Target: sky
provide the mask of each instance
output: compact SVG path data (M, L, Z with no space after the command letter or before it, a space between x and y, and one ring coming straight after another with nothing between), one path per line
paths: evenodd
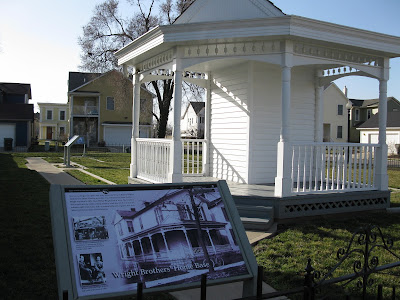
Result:
M2 14L0 21L0 82L14 82L31 84L32 94L32 103L43 102L67 103L67 89L68 71L79 71L80 57L80 48L78 44L78 38L82 33L82 27L89 22L96 4L100 4L104 0L0 0L0 6ZM396 36L400 36L400 0L337 0L333 1L321 0L273 0L271 1L287 15L296 15ZM379 97L378 81L373 79L353 76L334 81L341 88L348 86L348 98L368 99ZM388 85L388 96L393 96L400 100L400 58L391 59L390 79ZM134 8L124 4L122 13L126 15ZM121 4L126 0L120 0Z

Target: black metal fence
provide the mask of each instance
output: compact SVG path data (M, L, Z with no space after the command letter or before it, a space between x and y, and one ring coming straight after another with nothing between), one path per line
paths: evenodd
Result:
M400 273L400 269L396 269L399 274L387 273L386 272L400 267L400 256L393 252L393 242L390 238L386 239L383 235L380 228L376 226L369 225L358 230L354 233L346 248L341 248L337 252L338 263L324 274L315 270L311 264L311 259L308 260L305 270L304 281L304 285L288 290L262 294L263 267L259 267L257 277L257 295L249 297L234 299L237 300L248 300L271 299L286 297L295 297L295 299L312 300L321 299L376 299L380 300L387 299L400 299L399 293L396 293L396 286L391 286L377 285L373 296L367 294L367 288L374 288L374 281L370 276L373 274L383 273L389 275L400 277ZM378 249L388 252L397 261L392 263L381 265L374 251ZM350 260L353 267L353 272L349 274L337 277L333 277L336 270ZM200 300L207 300L207 274L203 274L201 279ZM351 294L347 292L339 296L333 293L334 289L332 285L336 285L336 289L344 291L352 282L358 294ZM136 299L143 299L143 284L138 284L137 296ZM383 289L391 289L384 297ZM396 285L400 288L400 280ZM327 288L331 288L326 291L323 290Z

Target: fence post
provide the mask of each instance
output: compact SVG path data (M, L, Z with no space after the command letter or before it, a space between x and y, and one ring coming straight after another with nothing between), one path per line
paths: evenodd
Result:
M202 274L201 277L201 292L200 299L202 300L206 300L206 295L207 279L207 274Z
M383 298L383 287L380 283L380 285L378 285L378 291L377 300L382 300Z
M143 296L143 284L142 282L138 282L137 285L137 295L136 299L138 300L142 300Z
M257 283L257 296L256 294L257 300L262 299L262 291L263 275L264 269L263 271L263 266L258 266Z
M311 260L309 257L307 265L305 269L306 273L305 275L304 286L304 290L303 299L314 300L315 295L314 294L313 279L314 275L313 272L314 270L311 265Z

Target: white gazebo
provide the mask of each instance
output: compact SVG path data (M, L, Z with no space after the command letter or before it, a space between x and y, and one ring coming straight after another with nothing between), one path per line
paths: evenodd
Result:
M282 200L302 195L344 193L360 198L359 192L386 192L385 196L368 197L383 207L389 206L386 133L387 85L389 77L389 59L400 56L400 38L292 15L287 15L267 0L197 0L171 25L156 27L117 52L119 65L134 67L134 120L132 142L131 178L140 178L152 182L182 182L184 176L196 174L248 185L267 184L273 187L274 197ZM341 77L354 75L370 77L379 80L379 144L353 144L323 143L323 86ZM139 121L140 85L145 82L173 77L175 84L173 99L173 139L140 139L138 135ZM206 88L205 141L188 142L181 140L180 120L181 116L182 81L187 81Z

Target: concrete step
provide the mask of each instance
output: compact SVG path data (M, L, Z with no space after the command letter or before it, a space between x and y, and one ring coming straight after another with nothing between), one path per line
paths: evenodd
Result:
M245 230L258 230L262 231L266 230L270 228L274 222L274 211L273 207L259 206L241 205L237 205L238 212L242 222Z

